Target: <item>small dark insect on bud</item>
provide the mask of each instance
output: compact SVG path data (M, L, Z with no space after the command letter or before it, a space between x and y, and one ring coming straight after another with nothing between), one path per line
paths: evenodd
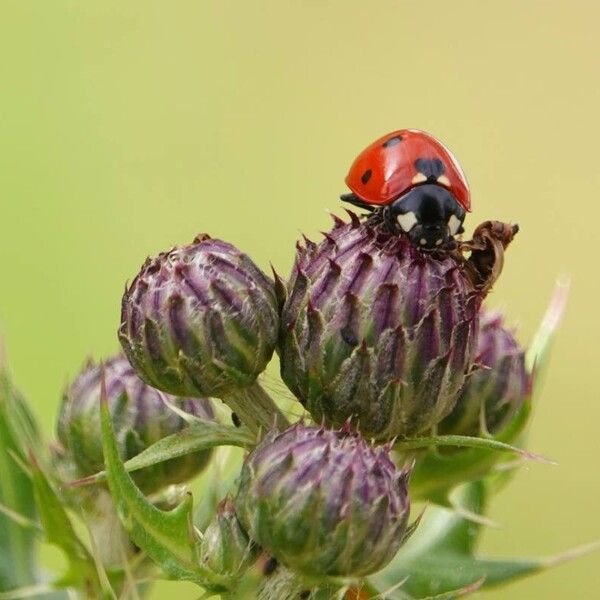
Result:
M231 419L234 426L239 428L242 424L241 420L235 412L232 412L231 415Z
M263 575L267 577L273 574L276 570L279 564L276 558L272 557L270 557L266 562L263 568Z

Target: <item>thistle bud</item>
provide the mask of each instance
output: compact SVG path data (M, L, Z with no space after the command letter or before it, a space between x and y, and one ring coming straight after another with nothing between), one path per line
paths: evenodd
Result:
M277 306L273 284L249 257L230 244L200 235L191 245L160 254L157 258L147 261L123 297L119 337L126 354L141 376L152 385L173 394L196 394L221 397L231 390L252 384L271 358L276 342L278 323Z
M258 548L249 538L241 526L236 515L232 499L226 498L219 505L215 516L205 531L201 546L201 556L206 566L216 573L227 575L240 575L256 560L258 553Z
M422 253L404 236L391 234L380 224L362 223L352 214L352 221L346 224L339 220L319 245L309 242L298 250L296 261L288 286L288 295L283 307L280 352L282 378L317 422L338 427L350 418L365 437L386 441L398 436L411 436L427 430L440 421L453 408L473 359L478 327L478 311L482 296L464 273L464 259L454 253Z
M409 515L409 500L407 492L408 470L398 471L389 456L389 448L376 448L347 428L337 431L305 425L299 423L281 433L271 433L248 457L243 467L235 507L240 522L254 540L281 563L306 575L315 577L338 576L362 576L381 569L390 561L407 536L407 523Z
M124 295L119 338L125 353L141 378L158 389L177 395L212 396L225 400L244 421L252 420L253 409L232 400L240 391L252 386L269 361L276 345L279 320L278 309L273 282L258 268L250 258L230 244L200 235L191 245L173 249L147 261ZM269 414L263 419L269 427L274 422L273 414Z
M100 419L101 381L104 376L108 402L121 458L126 461L161 439L185 428L188 423L166 404L168 403L189 414L207 420L213 419L213 411L210 403L207 399L179 398L170 396L144 383L135 373L125 356L119 354L101 365L90 363L85 368L65 391L57 425L57 436L63 448L62 454L74 468L76 476L83 477L91 475L104 469ZM201 471L207 464L211 455L211 451L200 451L133 472L134 481L146 492L150 493L168 485L183 482Z
M440 432L464 435L478 435L484 422L487 432L494 433L502 430L511 420L525 399L529 386L529 377L525 368L524 352L511 330L505 327L503 315L498 312L483 312L477 346L476 361L480 367L470 375L454 409L439 425Z

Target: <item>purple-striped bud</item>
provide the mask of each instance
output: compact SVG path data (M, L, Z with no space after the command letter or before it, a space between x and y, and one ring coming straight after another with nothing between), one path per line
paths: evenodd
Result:
M464 270L464 260L453 254L426 254L415 248L405 236L391 235L383 226L361 222L353 215L350 224L337 220L335 226L318 245L308 241L304 247L299 246L295 265L288 286L288 295L283 307L280 352L282 378L317 422L338 427L350 418L367 439L389 440L396 436L411 436L429 429L450 412L454 405L474 357L481 294L475 290Z
M481 367L470 375L454 409L439 425L440 432L462 435L479 435L483 422L488 433L495 433L502 430L511 420L523 402L529 389L529 376L526 371L524 352L511 330L505 327L503 315L498 312L483 311L477 347L476 361Z
M388 448L372 446L348 428L338 431L304 425L299 423L281 433L271 433L248 457L243 467L235 507L241 523L252 539L283 564L306 575L315 577L338 576L362 576L379 570L391 560L406 537L410 505L407 490L409 470L398 470L390 458Z
M101 365L90 363L85 368L65 391L57 425L57 436L63 448L65 458L71 463L79 477L91 475L104 469L100 419L101 381L104 375L109 409L111 414L120 456L125 461L131 458L166 436L178 432L187 426L186 421L171 408L169 404L184 412L205 420L213 420L213 411L209 400L194 398L179 398L168 395L148 385L137 376L125 356L120 354ZM180 483L199 473L209 462L211 451L201 451L136 471L133 475L136 482L144 491L149 493L171 484Z
M191 245L173 249L147 261L123 297L119 339L128 358L141 377L153 386L173 394L211 396L222 398L253 383L269 362L275 347L278 327L278 312L273 283L254 263L249 257L228 243L200 235Z

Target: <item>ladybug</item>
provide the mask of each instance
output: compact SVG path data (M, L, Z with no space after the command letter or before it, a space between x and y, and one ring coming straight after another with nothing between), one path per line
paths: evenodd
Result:
M454 236L463 232L463 224L466 213L471 211L469 188L463 171L450 151L439 141L425 132L412 129L405 129L392 132L378 139L360 153L353 163L345 181L352 193L341 195L342 200L369 211L381 213L384 220L395 232L399 229L407 235L413 243L425 250L432 250L448 247L453 241Z

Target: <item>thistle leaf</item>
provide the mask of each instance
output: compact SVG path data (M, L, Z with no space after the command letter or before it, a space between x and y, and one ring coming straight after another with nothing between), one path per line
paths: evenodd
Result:
M120 459L107 401L105 386L103 381L102 386L101 414L102 438L108 483L122 522L136 544L163 569L168 576L174 579L191 581L210 590L216 591L228 588L229 580L199 565L197 541L192 522L192 499L190 494L175 510L163 511L152 504L137 487Z
M473 448L496 451L511 452L528 459L553 464L554 462L542 456L511 445L499 439L457 435L439 435L441 436L423 437L403 440L398 442L394 446L396 450L403 451L438 446L454 447Z
M411 494L413 498L431 501L448 507L448 497L452 489L464 482L479 480L489 474L497 463L506 460L507 455L513 454L522 459L554 464L554 462L541 456L513 445L522 442L522 438L532 410L532 396L530 392L510 423L492 438L483 438L447 435L430 438L420 438L398 442L395 447L397 450L433 446L432 450L419 457L413 472L411 482ZM462 451L449 454L442 454L434 450L436 446L462 447Z
M212 422L196 420L187 428L160 440L128 461L124 463L125 471L129 473L178 457L202 450L225 445L246 448L253 447L257 439L246 427L237 428ZM107 471L102 471L94 475L73 481L67 485L70 487L78 487L102 482L107 479Z
M33 484L35 497L39 512L39 517L48 542L60 548L71 561L78 564L92 561L91 557L85 546L77 536L70 519L64 508L63 502L58 496L32 453L30 457Z
M526 355L526 366L528 371L534 373L537 381L540 373L546 365L550 350L555 334L564 314L568 298L570 283L567 278L562 278L557 281L543 319L535 335Z
M442 508L432 508L418 531L398 553L390 565L370 579L378 590L391 589L399 581L406 580L400 590L409 594L408 598L453 598L458 596L456 590L467 590L478 583L484 589L512 582L545 570L599 548L600 542L550 558L491 559L478 556L475 551L481 529L481 526L455 513ZM488 487L482 481L466 484L458 490L456 502L468 511L480 514L484 511Z
M54 583L54 588L69 587L85 588L92 589L98 598L112 599L116 597L107 580L104 573L99 571L93 557L76 533L70 518L64 507L64 502L57 494L48 478L32 453L30 457L32 479L36 504L39 512L39 518L48 542L62 550L67 558L69 565L67 571L59 580Z
M0 506L0 549L0 591L5 591L34 584L36 580L36 566L34 546L36 532L24 524L35 520L35 508L32 483L28 476L22 469L14 457L22 461L26 458L24 449L29 442L34 430L33 421L24 403L10 381L0 347ZM15 515L22 517L23 521L19 523Z

